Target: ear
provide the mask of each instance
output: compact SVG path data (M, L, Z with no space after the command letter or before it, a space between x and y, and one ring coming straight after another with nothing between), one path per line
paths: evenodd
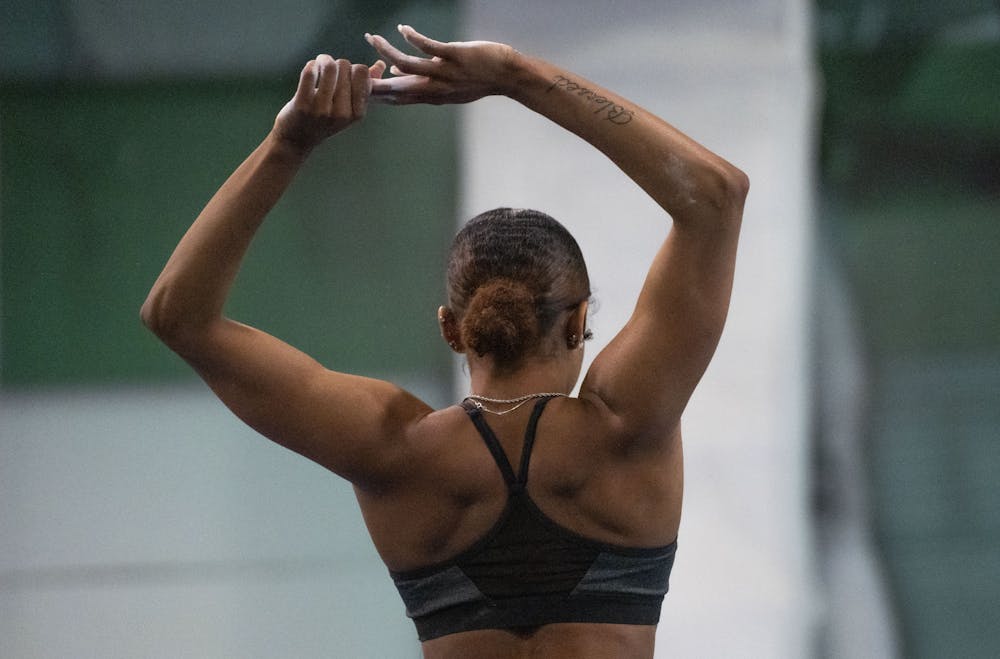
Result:
M461 333L453 313L449 308L442 306L438 310L438 319L441 335L454 352L460 353L464 353L464 346L461 340Z
M565 330L566 342L568 348L573 349L581 348L586 334L586 323L589 304L589 300L584 300L571 312L566 322Z

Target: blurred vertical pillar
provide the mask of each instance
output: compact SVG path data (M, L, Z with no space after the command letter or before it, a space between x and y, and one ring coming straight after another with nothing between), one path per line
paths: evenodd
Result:
M815 615L807 452L809 391L807 302L811 237L813 83L806 2L770 0L601 3L590 0L535 3L516 0L507 3L467 2L465 37L507 41L517 48L550 59L647 107L747 171L752 181L730 319L716 357L685 414L687 491L677 564L658 632L658 656L802 658L812 653ZM587 258L599 307L591 322L597 339L587 348L591 359L627 320L649 264L670 223L660 210L595 150L506 99L491 99L468 106L463 117L463 216L497 206L537 207L563 221L575 233Z
M817 559L821 574L825 615L819 637L820 656L841 659L891 659L899 656L900 648L893 624L886 581L877 554L869 525L871 514L864 458L865 425L871 397L871 379L864 358L860 321L843 269L829 249L822 249L830 240L828 235L818 240L815 317L814 374L817 481Z

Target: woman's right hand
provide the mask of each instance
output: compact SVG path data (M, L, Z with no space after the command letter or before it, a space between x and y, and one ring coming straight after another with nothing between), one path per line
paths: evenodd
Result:
M327 138L365 117L373 80L380 78L386 67L384 62L378 61L370 67L363 64L354 64L344 59L334 60L330 55L321 55L306 64L301 73L298 87L294 96L277 115L272 133L275 137L308 151Z
M488 95L507 93L507 88L513 81L515 50L506 44L482 41L444 43L429 38L408 26L400 25L399 32L409 44L424 53L427 57L414 56L403 53L382 36L366 34L366 39L391 66L390 71L395 77L372 80L371 96L375 100L393 104L454 104L471 102Z

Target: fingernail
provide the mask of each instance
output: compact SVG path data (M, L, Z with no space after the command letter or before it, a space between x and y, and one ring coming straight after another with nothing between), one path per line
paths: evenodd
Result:
M397 26L397 30L400 32L402 32L404 27L402 24L398 24Z

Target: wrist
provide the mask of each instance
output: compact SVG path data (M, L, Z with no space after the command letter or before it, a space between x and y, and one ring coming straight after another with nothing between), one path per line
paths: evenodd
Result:
M269 154L290 164L301 164L308 157L315 145L298 141L281 134L273 128L265 139L265 146Z
M539 68L539 61L529 55L524 54L512 48L507 64L507 68L501 93L516 101L523 103L537 86L546 83Z

